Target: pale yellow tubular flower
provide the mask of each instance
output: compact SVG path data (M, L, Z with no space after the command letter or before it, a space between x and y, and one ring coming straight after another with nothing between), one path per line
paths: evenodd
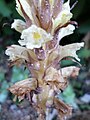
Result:
M73 57L77 60L80 61L80 59L79 59L77 54L75 53L79 50L80 50L81 47L84 47L84 42L80 42L82 43L75 43L63 46L60 46L60 59L64 58L68 56Z
M66 78L70 77L70 75L74 72L75 75L77 76L79 73L80 68L73 66L69 66L71 67L66 67L61 69L62 76Z
M26 46L28 49L39 48L45 44L47 42L51 40L52 40L52 35L51 37L50 33L48 33L44 30L41 28L36 26L36 25L32 25L27 29L23 30L22 32L21 39L23 39L18 41L21 46Z
M10 48L9 46L5 52L6 55L9 56L9 60L13 61L19 58L22 59L27 59L27 58L24 53L23 55L22 53L26 52L27 49L24 47L22 47L18 45L11 45Z
M26 23L23 21L19 19L14 19L14 21L11 26L11 28L12 28L21 33L25 28L26 30Z
M21 4L24 11L27 15L32 21L33 23L33 16L32 18L31 8L29 4L28 5L28 0L19 0Z
M75 26L70 24L68 26L64 27L59 30L58 39L59 40L60 40L64 37L68 35L72 34L75 29Z
M62 9L58 15L55 19L56 20L52 20L53 22L53 29L54 29L60 25L61 26L62 26L69 21L72 17L72 13L70 11L70 7L69 2L70 0L67 1L67 2L63 4Z
M24 16L21 9L20 2L19 4L18 0L16 0L16 9L19 14L24 18Z

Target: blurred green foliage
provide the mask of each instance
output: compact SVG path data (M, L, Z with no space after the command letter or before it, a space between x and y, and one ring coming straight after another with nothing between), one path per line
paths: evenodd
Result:
M15 66L14 68L13 66L12 72L12 76L10 81L5 80L5 72L0 72L0 83L3 83L1 84L0 93L0 101L1 103L5 101L7 97L8 93L8 92L7 88L17 82L24 79L27 79L28 75L28 71L23 69L25 68L23 67L21 67L19 68Z
M75 93L71 84L70 83L66 89L65 89L63 93L59 95L60 100L61 99L66 103L72 106L73 106L74 109L77 109L78 107L76 103L75 97L76 97Z
M15 0L7 0L9 1L5 0L0 0L0 52L3 52L6 48L6 46L8 46L12 44L14 44L18 41L20 34L13 30L11 30L11 23L13 22L14 18L20 18L19 14L16 12L15 5Z

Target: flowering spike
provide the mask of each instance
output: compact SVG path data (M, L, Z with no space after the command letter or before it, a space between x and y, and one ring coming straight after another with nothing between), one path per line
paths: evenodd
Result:
M64 37L68 35L72 34L75 29L75 21L70 21L73 15L70 11L70 0L64 3L63 0L16 0L16 8L19 14L24 18L25 22L21 20L17 19L14 20L14 22L11 26L11 28L13 28L17 31L21 33L21 36L19 41L18 41L20 45L12 45L4 52L9 56L10 64L13 65L20 65L23 63L25 66L30 72L30 74L31 78L26 79L16 83L8 89L16 96L14 100L19 99L19 101L24 100L26 95L27 96L32 105L35 107L39 115L38 120L44 120L45 116L45 112L48 119L49 113L52 108L57 109L58 115L61 120L67 119L66 118L71 115L72 110L70 106L65 104L63 101L61 101L57 98L60 91L65 89L67 87L68 83L68 77L73 76L71 77L75 77L78 75L79 71L80 68L73 66L62 68L60 68L60 61L65 58L68 57L74 57L70 60L75 61L76 58L76 60L80 61L77 54L76 55L77 50L81 50L79 49L84 46L83 42L79 43L75 43L63 46L59 46L59 41Z

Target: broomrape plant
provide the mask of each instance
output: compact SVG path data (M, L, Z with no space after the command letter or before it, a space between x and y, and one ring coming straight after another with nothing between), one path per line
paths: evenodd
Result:
M24 99L26 95L27 96L33 107L37 109L38 115L38 120L44 120L46 115L46 119L49 120L48 115L51 109L56 109L61 120L63 120L69 116L70 115L71 115L72 108L59 99L58 98L58 94L67 87L68 83L67 78L71 75L73 71L76 71L76 75L78 75L79 70L80 69L74 66L73 66L62 68L60 68L60 61L65 58L69 56L73 58L70 59L75 61L75 59L80 62L80 60L75 52L85 45L83 44L85 43L74 43L69 45L61 46L59 44L60 40L64 37L68 35L72 34L75 29L75 26L71 23L75 23L70 20L71 19L73 15L70 11L70 0L64 3L64 1L62 0L16 0L16 9L19 14L24 18L24 21L17 19L14 20L14 23L12 23L11 28L12 28L21 33L21 36L19 41L18 41L20 45L12 45L4 52L9 56L10 64L13 65L18 65L24 64L29 71L30 71L31 77L16 83L12 86L9 88L10 92L14 94L16 100L18 97L19 101L20 101Z

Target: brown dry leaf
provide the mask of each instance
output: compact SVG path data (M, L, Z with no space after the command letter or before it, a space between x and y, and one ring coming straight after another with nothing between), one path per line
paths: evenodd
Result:
M49 67L46 71L45 75L44 80L48 82L49 81L54 82L52 81L60 82L64 82L64 81L61 74L60 70L58 70L52 67Z
M9 88L9 91L18 97L20 101L21 100L24 99L25 94L27 94L31 92L31 91L36 89L37 85L36 79L32 78L27 78L29 79L26 79L16 83Z
M13 64L18 65L19 65L25 62L25 61L30 62L32 61L30 60L34 59L36 62L37 60L35 53L31 50L24 47L22 47L18 45L11 45L10 48L9 46L5 52L7 56L8 54L9 58L10 62L11 60L11 65L15 65Z
M55 107L58 111L58 112L60 119L61 120L63 120L69 117L70 115L71 117L72 111L72 107L68 105L56 98L54 98L54 103Z
M51 67L47 69L45 74L44 81L50 85L54 86L53 87L53 88L62 89L62 91L65 87L66 89L67 83L67 79L64 79L61 73L61 71L56 69L52 67Z

